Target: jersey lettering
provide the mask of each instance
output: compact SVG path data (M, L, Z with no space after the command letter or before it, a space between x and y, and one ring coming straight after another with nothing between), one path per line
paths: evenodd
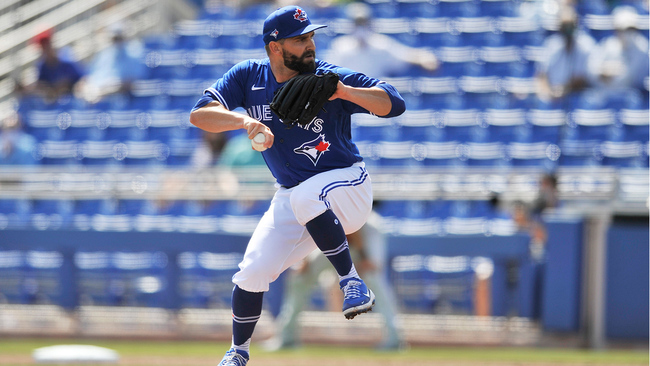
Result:
M310 130L315 133L321 133L323 130L323 125L324 121L322 119L318 118L314 118L310 123L303 125L298 124L302 129L306 130Z
M247 111L249 116L259 121L271 121L272 119L272 114L269 105L255 105L250 107Z

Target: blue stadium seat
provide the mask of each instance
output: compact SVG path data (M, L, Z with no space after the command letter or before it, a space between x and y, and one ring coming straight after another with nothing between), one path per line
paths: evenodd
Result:
M456 200L451 203L450 214L448 218L444 221L444 229L447 234L454 235L476 235L488 233L489 226L488 223L488 218L494 215L489 202L481 200L474 201L464 200Z
M476 16L471 16L469 17L465 17L455 18L452 24L453 24L459 28L461 41L463 46L482 47L489 43L495 43L495 45L501 44L501 39L500 34L493 32L492 20L488 17Z
M479 4L477 2L470 0L440 0L438 4L439 10L439 16L448 17L476 17L480 15L481 11Z
M484 0L480 2L480 11L481 15L491 17L511 17L519 15L519 5L517 2L509 0Z
M37 230L52 230L67 229L72 226L72 222L74 207L73 201L66 199L40 199L33 201L33 206L31 218L32 222L32 227Z
M485 75L497 76L501 77L510 76L514 67L519 67L519 64L523 62L519 47L514 46L504 46L500 47L480 47L480 56L482 61L485 62Z
M92 140L88 140L78 143L78 153L82 159L81 161L83 165L93 165L116 166L121 165L121 162L115 159L114 154L115 154L114 147L118 144L117 140L96 141Z
M616 118L615 111L610 109L598 110L577 109L569 113L569 122L565 137L571 139L596 140L603 141L617 135L622 135L622 129L616 123Z
M442 112L440 121L435 121L436 125L444 126L447 141L454 141L463 142L481 140L481 134L485 132L479 125L479 111L476 109L467 109L455 110L450 109L441 111Z
M410 19L421 18L436 18L440 16L439 9L436 5L432 4L430 0L397 0L397 9L399 16Z
M417 37L418 41L418 47L427 47L435 49L450 44L458 44L449 40L450 39L459 39L458 35L450 35L448 26L450 19L442 17L437 17L435 18L421 18L417 19L411 23L413 30L412 32L414 37Z
M33 204L32 200L24 199L16 199L0 198L0 227L4 229L21 229L27 227L30 223Z
M181 307L186 308L213 308L226 309L230 307L230 300L232 292L231 279L233 273L237 271L239 262L244 258L242 253L223 253L186 251L178 254L177 263L179 269L179 289L181 300Z
M26 131L40 141L45 140L54 140L54 141L63 139L65 135L64 130L69 126L61 125L66 128L60 128L58 122L66 122L65 117L59 120L58 117L62 112L58 109L52 109L50 110L31 110L26 113L25 126Z
M624 141L637 141L646 142L650 140L649 135L649 113L648 109L623 109L618 112L618 117L624 131Z
M465 149L468 165L473 166L480 166L496 168L500 168L509 167L510 165L506 151L505 145L501 142L468 142Z
M165 303L165 270L168 264L168 259L166 254L162 252L77 252L75 256L75 262L82 304L90 305L113 306L133 306L158 307Z
M51 140L43 140L38 145L35 154L35 158L40 161L41 164L46 165L79 165L81 157L79 153L78 144L76 140L55 141Z
M561 150L559 162L559 166L600 166L602 162L602 154L600 150L600 141L596 140L588 140L562 139L559 145Z
M142 141L147 139L147 126L144 120L138 119L140 111L136 110L114 111L108 111L108 118L107 125L105 132L105 139L110 140L127 141L125 140Z
M533 167L542 168L546 171L552 171L557 166L557 162L560 157L561 151L558 145L545 141L540 141L538 142L511 142L508 146L508 155L511 160L511 165L517 167Z
M553 143L558 143L566 124L566 114L564 110L560 109L547 110L543 109L530 109L528 112L528 119L532 127L531 142L547 141Z
M123 151L123 156L124 164L129 165L145 166L153 168L163 166L165 165L170 153L170 150L168 145L157 140L147 140L145 141L125 141L116 145L116 149L119 151ZM118 158L120 156L118 152Z
M425 109L433 109L438 110L448 108L452 108L456 109L461 108L462 98L458 93L459 91L457 79L454 77L448 76L446 77L421 77L416 80L418 92L420 95L421 104L420 108ZM454 107L452 105L456 99L458 106Z
M377 145L379 159L378 163L382 166L416 167L421 166L426 156L426 147L421 144L415 144L411 141L379 141Z
M521 47L528 46L541 46L546 38L546 31L540 27L537 21L533 19L525 17L516 17L504 16L498 18L498 23L499 31L502 32L504 40L504 45Z
M514 141L528 141L531 137L531 128L527 123L525 109L500 109L492 108L486 110L484 114L486 127L488 130L488 141L498 141L506 143Z
M628 168L648 168L648 158L647 154L644 150L644 143L637 141L606 141L601 144L600 148L603 156L603 165Z
M425 109L421 110L409 111L399 119L402 140L418 142L431 141L439 141L444 139L444 130L435 126L436 111L430 109Z
M401 141L401 130L397 119L392 119L378 118L374 116L366 114L358 114L353 116L352 129L353 141L368 141L372 142L383 141Z
M53 250L31 250L24 252L24 259L21 277L21 286L20 303L25 304L53 304L58 303L61 299L61 285L59 281L61 268L63 265L63 253Z
M369 5L371 5L372 14L372 18L395 18L400 16L400 13L398 5L395 1L387 0L385 1L375 1Z
M100 111L96 109L77 109L68 111L71 117L71 125L65 131L65 138L68 140L75 140L79 141L88 140L94 140L96 141L104 139L105 129L101 129L97 126L100 125Z
M427 166L448 166L446 167L462 166L466 165L465 160L467 159L461 159L461 144L457 141L443 141L439 142L425 142L424 145L426 148L426 158L423 163Z

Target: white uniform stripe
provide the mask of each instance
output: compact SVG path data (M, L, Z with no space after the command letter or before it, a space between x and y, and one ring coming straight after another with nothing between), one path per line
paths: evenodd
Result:
M233 314L233 320L238 323L243 324L248 323L252 323L257 322L260 318L260 316L244 317L238 317Z
M327 194L332 190L339 187L354 186L358 185L363 183L368 176L368 173L362 168L362 174L358 179L351 181L343 181L335 182L325 187L319 197L320 201L326 201Z
M325 251L322 251L322 253L326 256L333 256L338 254L348 249L348 241L346 240L345 242L338 247L337 248Z
M207 92L215 98L223 105L227 108L226 109L230 110L229 106L228 105L222 95L214 88L209 88L204 91Z

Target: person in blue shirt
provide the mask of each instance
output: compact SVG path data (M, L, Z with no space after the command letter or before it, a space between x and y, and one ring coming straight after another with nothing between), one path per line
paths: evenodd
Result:
M312 24L305 10L293 5L280 8L266 18L263 28L263 39L268 58L244 61L237 64L206 90L190 114L190 122L203 130L216 133L240 129L244 129L251 140L260 132L265 136L263 158L277 182L278 189L249 242L238 272L233 277L234 286L232 297L233 327L232 345L219 366L242 366L248 363L250 342L255 326L261 315L263 294L281 273L317 249L323 252L339 275L339 284L344 294L343 313L349 319L372 309L376 297L358 275L351 258L346 235L357 231L364 225L372 209L372 192L370 179L359 151L351 139L351 114L368 113L383 117L396 117L405 111L404 100L393 86L378 79L317 59L313 31L326 26ZM276 91L288 80L302 73L324 74L328 72L339 73L340 80L336 91L320 113L307 125L288 128L270 109L269 105ZM247 111L247 115L233 111L240 106Z
M127 40L124 27L120 22L110 26L108 30L111 38L111 45L97 53L90 64L87 75L83 80L83 97L93 103L98 102L112 95L129 96L133 81L144 77L146 68L142 60L144 49L140 42L136 40Z
M83 71L81 66L75 61L62 57L52 44L52 30L46 30L37 35L33 40L41 46L42 55L37 66L38 71L37 86L36 92L42 95L47 102L56 102L60 97L67 96L72 96L75 86L83 76Z

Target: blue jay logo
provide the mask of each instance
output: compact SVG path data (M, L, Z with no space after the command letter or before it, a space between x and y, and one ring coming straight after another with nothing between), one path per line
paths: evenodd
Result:
M304 143L299 147L293 150L295 153L304 155L308 157L312 162L316 166L321 156L327 151L329 151L330 143L325 140L325 134L321 134L315 139Z

